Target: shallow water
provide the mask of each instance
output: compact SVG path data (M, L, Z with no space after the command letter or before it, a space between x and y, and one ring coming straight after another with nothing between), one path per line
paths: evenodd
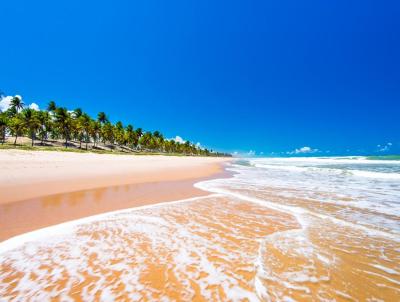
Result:
M399 162L378 162L360 159L255 159L234 163L229 169L236 173L233 178L201 182L195 186L212 192L209 196L160 205L122 211L61 225L0 244L0 297L6 301L94 301L297 301L398 301L400 294L400 196Z

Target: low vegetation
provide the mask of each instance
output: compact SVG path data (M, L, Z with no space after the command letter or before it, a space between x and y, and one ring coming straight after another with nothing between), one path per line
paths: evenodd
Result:
M162 133L158 131L150 132L139 128L135 128L130 124L125 126L122 122L111 123L104 112L100 112L95 119L84 112L79 108L71 111L64 107L58 107L54 101L49 102L46 110L37 110L26 108L20 97L16 96L11 99L10 107L5 111L0 113L0 142L3 148L17 147L24 149L63 150L83 152L87 151L103 153L130 153L186 155L197 156L230 156L229 154L221 153L206 149L187 141L182 143L171 139L165 139ZM26 143L29 137L30 144ZM23 142L17 144L18 140Z

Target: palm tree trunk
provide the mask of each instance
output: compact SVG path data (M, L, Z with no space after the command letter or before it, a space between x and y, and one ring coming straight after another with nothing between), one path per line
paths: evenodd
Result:
M15 138L14 145L16 145L17 139L18 136L16 134Z
M65 148L69 147L68 146L68 138L66 135L65 142Z
M31 143L32 148L34 145L34 135L32 132L31 139L32 142Z

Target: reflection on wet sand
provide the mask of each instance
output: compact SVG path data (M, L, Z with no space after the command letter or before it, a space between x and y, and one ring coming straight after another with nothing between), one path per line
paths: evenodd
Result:
M199 196L204 195L203 191L193 188L194 179L184 181L176 181L125 185L59 194L47 196L16 202L0 204L0 242L13 236L48 226L89 216L112 211L164 201L181 199L193 196Z

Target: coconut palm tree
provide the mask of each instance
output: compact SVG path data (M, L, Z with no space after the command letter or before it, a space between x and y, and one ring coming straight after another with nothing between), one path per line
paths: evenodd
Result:
M42 145L49 134L54 139L65 138L65 148L69 147L67 142L73 138L78 139L82 148L82 140L86 141L86 149L93 138L93 149L99 140L110 143L112 146L116 143L120 146L127 146L133 148L172 153L181 153L189 155L220 156L227 156L227 154L215 152L196 145L189 141L182 143L177 142L173 140L166 140L160 131L148 132L144 132L140 127L135 130L132 124L124 127L122 122L117 122L114 126L109 120L104 112L99 112L97 116L97 120L93 120L90 116L78 108L71 112L62 107L57 107L54 101L50 101L47 107L47 111L35 111L31 109L24 109L24 105L20 96L14 96L11 101L11 105L5 113L0 113L0 141L4 144L6 132L10 131L12 135L15 135L15 146L19 135L23 135L27 132L32 140L32 145L34 145L35 136L39 133Z
M73 111L74 117L75 118L77 119L83 115L83 112L81 108L77 108Z
M105 113L103 112L99 112L97 118L97 120L102 124L106 124L104 123L108 122L108 119Z
M154 139L155 147L159 149L159 151L163 151L164 137L161 133L162 132L157 131L156 130L153 134Z
M101 125L99 121L91 120L91 135L93 139L93 147L96 147L96 144L99 138L101 130Z
M123 125L121 121L119 121L115 124L114 131L114 136L116 141L119 146L121 146L125 144L125 133Z
M135 146L137 150L140 144L140 138L142 137L143 133L143 132L142 128L137 128L135 131L136 135Z
M88 150L88 144L90 140L90 136L91 130L92 121L89 115L85 113L83 113L79 118L79 122L83 129L84 133L84 137L86 145L86 150Z
M7 128L9 121L7 114L5 112L1 112L3 113L0 113L0 133L1 143L4 144L5 140L5 139Z
M133 126L129 124L126 128L125 130L126 136L126 141L130 146L132 149L135 146L136 142L136 132L134 130Z
M9 128L10 128L12 134L15 136L14 145L16 145L17 140L18 136L22 136L24 132L25 128L25 124L24 122L19 115L15 115L11 120L9 124Z
M47 111L51 112L55 112L57 108L56 103L54 101L50 101L48 104L47 109Z
M154 150L155 148L155 141L152 132L148 131L149 132L145 132L141 137L139 142L141 147L143 147L146 149Z
M18 113L16 108L15 107L11 107L11 105L6 111L7 116L8 118L12 118L18 114L16 113Z
M34 146L34 141L36 133L40 126L40 124L39 120L37 116L37 112L34 110L30 108L26 108L21 112L21 116L24 123L25 129L27 129L29 133L31 138L32 146Z
M10 106L10 107L14 109L17 113L18 112L23 109L24 105L24 104L21 97L19 96L15 96L11 99Z
M101 134L104 143L108 142L109 143L112 145L113 145L115 140L114 135L114 129L113 125L109 122L106 122L102 128L101 133L103 134Z
M39 134L41 138L41 142L42 146L44 144L44 140L47 139L48 133L49 132L51 128L52 120L50 115L48 111L40 111L37 113L37 117L40 124L39 130Z
M65 140L65 147L67 148L68 146L68 142L71 131L72 125L72 119L71 115L66 108L62 107L58 107L55 111L55 123L58 128L63 136Z

